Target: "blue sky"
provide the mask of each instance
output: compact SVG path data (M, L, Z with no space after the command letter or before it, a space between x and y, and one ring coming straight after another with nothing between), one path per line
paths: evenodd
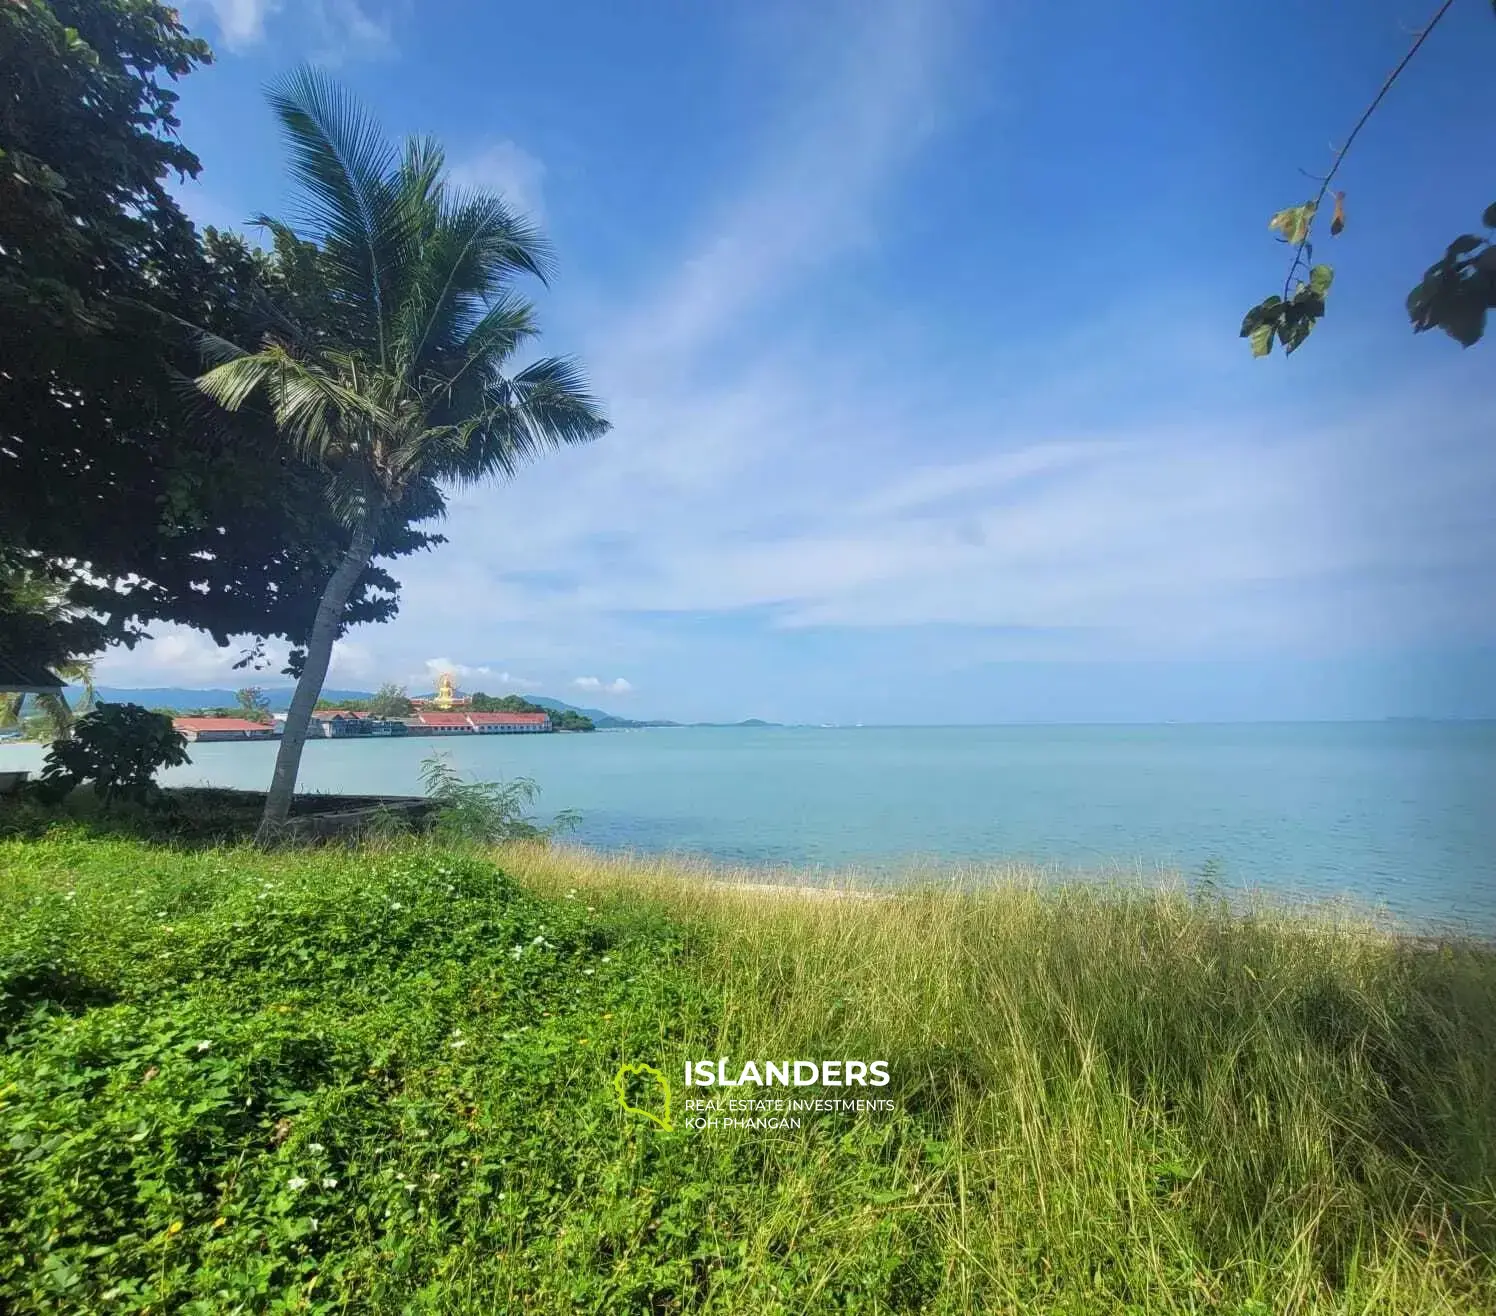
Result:
M1328 316L1299 356L1254 363L1235 333L1243 310L1282 283L1287 256L1266 229L1272 211L1300 200L1426 15L1409 0L1284 0L1274 6L1045 0L904 0L505 4L401 0L184 0L182 12L219 58L182 84L183 137L205 169L180 195L198 221L232 226L288 203L265 81L304 59L334 68L395 134L436 133L462 181L497 188L544 223L561 260L553 289L536 289L549 350L580 355L616 426L599 445L550 458L510 485L456 497L439 551L397 565L405 590L397 622L353 631L337 652L330 685L423 684L446 666L469 688L551 694L637 716L886 722L1496 715L1494 341L1464 352L1446 337L1410 335L1401 302L1424 267L1492 201L1490 77L1496 34L1488 4L1457 3L1343 166L1349 227L1324 253L1338 268ZM224 685L237 652L164 627L152 641L101 664L108 685Z

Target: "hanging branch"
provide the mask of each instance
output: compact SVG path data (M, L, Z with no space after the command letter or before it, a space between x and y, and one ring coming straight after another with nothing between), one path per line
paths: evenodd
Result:
M1453 5L1454 0L1445 0L1416 36L1408 50L1386 79L1338 151L1313 200L1280 211L1271 218L1268 228L1279 232L1281 241L1293 244L1294 252L1281 296L1271 296L1247 312L1239 336L1249 339L1254 357L1269 355L1275 336L1289 355L1303 343L1325 310L1325 299L1334 276L1332 267L1326 264L1312 265L1312 225L1335 177L1357 137L1416 54ZM1344 192L1336 192L1330 232L1335 237L1342 231L1345 221ZM1302 271L1307 278L1294 283Z

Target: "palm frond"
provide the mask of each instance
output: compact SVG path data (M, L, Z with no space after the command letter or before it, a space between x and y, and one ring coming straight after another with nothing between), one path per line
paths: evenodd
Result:
M481 318L474 324L445 373L439 373L433 384L439 396L439 412L461 411L466 407L481 406L484 392L521 345L539 334L532 303L516 294L502 294L491 303Z
M250 226L263 229L285 246L292 248L305 241L287 222L263 213L258 213L249 220Z
M568 358L547 358L532 364L511 379L493 380L485 391L484 405L463 452L455 462L441 470L441 478L464 484L514 476L522 466L551 450L596 440L610 428L596 400L588 393L582 371Z
M224 361L196 378L196 387L227 411L238 411L257 390L268 386L278 371L278 366L267 353L245 353Z
M529 219L511 210L500 196L489 192L454 190L450 193L447 221L457 231L473 231L482 238L477 248L479 267L489 287L501 284L519 273L529 274L546 284L555 272L555 259L549 245L539 228Z
M432 229L426 235L401 307L400 351L412 376L424 372L434 358L446 358L459 349L498 302L513 304L504 287L515 273L532 273L543 280L551 258L540 236L528 226L514 217L497 197L476 195L451 205L443 195L443 206Z
M388 431L395 427L390 411L368 392L339 378L317 364L297 358L280 345L273 344L258 352L221 364L197 379L198 387L228 411L237 411L258 389L264 389L278 427L304 455L326 462L349 456L359 430ZM346 355L328 354L346 369L353 358Z
M364 331L383 360L388 332L392 283L411 246L409 218L391 181L396 172L396 156L373 120L348 93L316 69L302 67L279 79L269 90L270 103L280 119L291 150L291 175L301 189L299 212L344 285L341 292L366 308Z
M512 392L528 422L546 434L546 444L556 446L578 444L595 440L610 428L597 399L590 393L582 370L574 359L554 357L537 360L510 380Z
M397 173L399 190L405 203L424 203L437 212L444 179L445 163L445 151L436 139L428 136L410 136L405 142Z

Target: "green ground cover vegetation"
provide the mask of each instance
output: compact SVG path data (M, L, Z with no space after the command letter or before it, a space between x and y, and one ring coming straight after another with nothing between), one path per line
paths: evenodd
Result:
M0 842L0 1302L6 1311L1189 1312L1470 1312L1496 1309L1496 957L1479 945L1419 943L1331 918L1237 914L1181 893L1043 888L1020 881L980 894L930 889L883 900L746 892L671 865L609 861L554 845L486 851L408 839L383 846L276 852L87 835L74 824ZM714 1057L886 1059L894 1114L809 1116L799 1130L661 1129L618 1108L610 1083L619 1064Z

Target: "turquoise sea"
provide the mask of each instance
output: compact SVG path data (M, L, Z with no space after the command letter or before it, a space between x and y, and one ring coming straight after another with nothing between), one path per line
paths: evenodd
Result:
M1496 723L1385 722L1245 725L648 729L547 736L311 742L302 761L301 789L343 792L418 793L420 761L434 751L446 752L463 772L484 778L529 776L541 787L540 813L576 808L584 817L577 839L601 847L698 853L724 860L893 871L910 861L1028 860L1087 872L1123 868L1195 874L1209 863L1224 883L1312 898L1344 896L1414 921L1454 922L1496 931ZM262 788L268 781L275 745L207 744L192 747L192 764L165 775L168 782ZM0 766L36 766L40 750L0 744Z

